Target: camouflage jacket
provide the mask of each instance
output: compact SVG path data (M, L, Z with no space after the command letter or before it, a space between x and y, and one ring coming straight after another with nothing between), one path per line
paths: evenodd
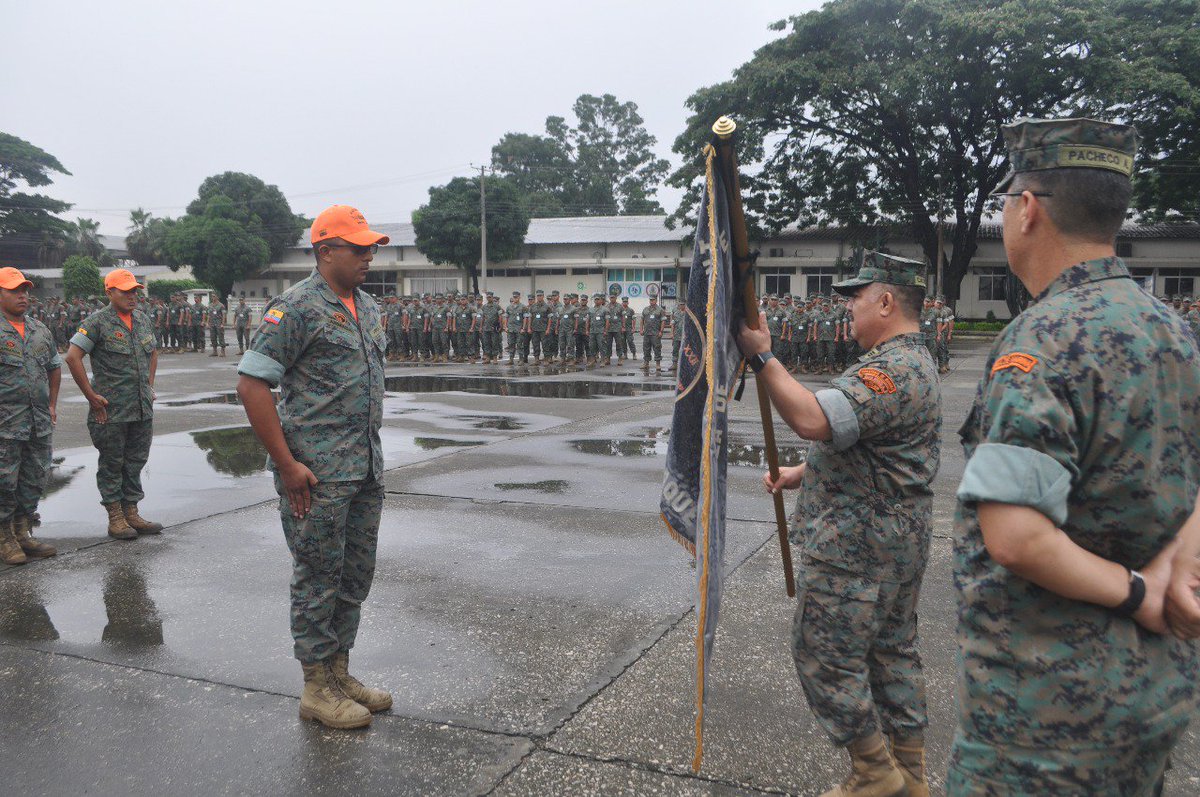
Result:
M992 349L970 413L960 432L967 460L955 520L955 580L959 595L958 639L965 682L960 687L961 730L967 738L1030 747L1069 748L1083 742L1094 748L1153 738L1162 730L1186 723L1196 710L1197 653L1194 644L1151 633L1099 606L1059 597L997 564L987 552L976 514L980 501L1030 506L1048 517L1080 547L1130 568L1142 567L1171 540L1194 506L1200 483L1200 353L1183 320L1137 286L1118 257L1087 261L1067 269L1000 335Z
M863 577L865 584L881 581L904 583L922 574L927 561L932 532L932 483L940 463L941 398L935 363L916 332L895 337L872 349L816 396L829 421L833 435L830 441L812 443L798 501L793 536L803 556Z
M49 373L61 367L62 363L50 331L40 321L26 317L23 338L10 323L0 324L0 439L22 440L49 435L52 431L49 409Z
M107 400L106 412L109 422L126 422L152 419L153 414L153 393L150 384L150 371L155 349L155 341L152 324L144 313L135 309L132 314L132 329L127 327L113 308L109 306L90 315L84 320L70 342L91 356L92 389ZM89 420L95 413L89 409Z
M657 336L661 335L665 313L661 306L645 307L641 313L641 329L644 336Z
M249 325L251 314L250 307L242 305L234 309L234 326L238 329L247 329Z
M486 332L496 332L500 330L500 317L502 308L496 303L487 303L482 307L480 311L482 318L482 330Z
M383 464L380 435L384 386L384 356L386 345L379 309L370 295L357 288L354 298L358 321L336 296L320 273L316 271L271 301L249 348L238 365L238 372L280 387L279 417L288 446L296 460L307 466L319 481L351 481L382 478Z
M225 315L226 309L224 305L218 301L209 305L207 313L207 325L211 328L218 328L225 326Z

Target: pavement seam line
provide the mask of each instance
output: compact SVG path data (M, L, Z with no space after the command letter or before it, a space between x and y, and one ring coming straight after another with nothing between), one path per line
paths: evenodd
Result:
M540 748L546 753L587 761L614 765L634 770L653 773L675 778L679 778L726 786L740 790L748 790L760 794L789 795L793 793L782 789L766 788L701 773L694 773L689 770L678 770L650 763L615 757L609 758L548 748Z

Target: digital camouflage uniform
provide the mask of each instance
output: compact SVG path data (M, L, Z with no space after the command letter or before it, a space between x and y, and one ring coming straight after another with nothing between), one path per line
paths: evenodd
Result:
M44 490L51 460L51 435L53 430L49 410L49 373L63 366L52 336L45 324L25 316L23 337L7 322L0 323L0 524L7 524L15 514L34 516Z
M514 293L509 304L504 310L506 338L506 350L511 363L515 358L518 340L521 332L519 316L523 309L519 299L519 293Z
M245 349L249 344L250 332L249 328L251 315L250 307L241 302L239 305L234 311L234 318L235 332L239 348L239 353L243 353Z
M212 301L207 310L207 323L209 331L209 341L215 356L219 347L223 351L226 345L224 325L226 308L220 301Z
M816 318L816 338L817 350L816 359L819 366L830 370L834 369L836 358L835 337L837 333L838 318L835 311L828 302L823 302Z
M1142 568L1171 541L1194 507L1200 484L1200 353L1183 320L1137 286L1120 258L1110 256L1069 266L1002 332L991 350L972 408L960 432L967 460L955 520L955 583L959 598L960 722L951 753L947 790L949 795L1054 794L1158 794L1169 755L1197 708L1197 652L1195 643L1153 633L1101 606L1062 597L998 565L987 552L976 512L981 501L1023 506L1039 511L1081 548L1131 569ZM1050 168L1102 168L1132 174L1137 132L1127 126L1075 118L1071 120L1021 120L1004 128L1012 170L997 189L1005 192L1016 174Z
M94 409L89 409L87 424L91 439L98 452L97 482L102 504L137 503L144 497L140 474L148 460L153 434L153 392L150 382L150 368L155 349L153 329L147 316L136 308L132 314L132 329L127 327L110 305L87 317L70 341L91 357L92 389L107 400L107 421L103 424L96 422Z
M687 315L685 303L681 300L676 302L676 304L671 313L672 353L672 368L678 369L679 355L682 342L685 336Z
M555 296L548 302L547 316L548 320L547 332L544 339L543 348L548 358L553 359L558 356L559 348L559 328L561 323L562 307Z
M606 346L606 333L605 329L608 318L608 307L603 304L599 306L594 305L588 309L587 322L588 346L588 355L598 363L603 351L607 351Z
M549 323L549 307L539 294L536 301L528 308L529 318L528 325L530 333L529 343L532 347L532 356L539 362L542 358L544 344ZM523 344L522 348L524 353L529 353L529 346Z
M637 354L634 339L636 311L623 302L621 309L622 313L622 322L623 338L622 357L627 353L630 358L635 359Z
M641 313L641 327L643 338L643 361L648 365L652 357L656 363L661 364L662 354L661 340L663 324L667 315L662 307L655 304L643 309Z
M605 363L608 364L615 353L619 361L624 358L620 350L620 345L623 335L621 330L622 318L622 312L614 297L610 296L610 300L605 306L607 313L607 328L603 342Z
M782 363L786 365L786 358L784 349L787 318L784 308L773 301L766 311L766 322L771 341L771 352Z
M932 481L938 469L940 454L941 399L934 365L917 333L895 336L872 350L817 395L833 429L832 441L812 443L791 534L800 551L799 601L793 625L793 657L810 705L835 744L843 745L877 731L919 734L927 724L923 673L917 646L917 604L932 535Z
M924 342L931 355L936 359L937 353L937 312L931 305L922 308L919 318L919 324Z
M198 351L203 351L205 347L204 329L207 318L207 311L201 302L194 302L191 308L190 320L191 326L190 331L192 347Z
M936 344L936 358L939 369L948 368L950 356L948 336L950 332L950 326L955 319L954 312L947 305L935 310L935 323L946 327L938 337Z
M564 303L559 313L559 318L557 324L558 350L560 360L564 362L575 357L575 350L574 346L575 338L574 328L577 314L573 295L567 293L564 297Z
M457 358L469 360L473 357L472 344L472 331L474 312L470 305L461 304L454 308L454 326L455 354Z
M996 564L986 551L975 512L978 500L1023 505L1040 510L1081 547L1133 569L1143 566L1170 541L1193 507L1200 487L1200 457L1193 444L1200 436L1200 351L1182 321L1135 285L1119 258L1105 258L1070 267L1006 328L991 350L971 413L960 431L967 460L956 518L955 572L960 601L958 639L961 652L960 729L953 750L949 783L953 794L1134 794L1160 777L1166 756L1197 708L1195 644L1151 633L1099 606L1058 597Z
M482 342L484 358L494 361L499 359L501 351L500 339L501 335L501 309L498 303L490 301L483 306L481 311L482 321Z
M435 303L431 309L430 329L432 333L434 357L444 360L449 356L454 313L444 303L440 304Z
M295 657L305 664L322 661L353 647L359 625L361 605L369 593L374 573L378 530L383 505L383 461L379 431L381 426L386 342L378 307L367 292L355 290L356 320L317 271L271 301L251 346L239 363L238 372L280 387L279 415L283 433L294 458L311 470L319 483L311 488L313 510L302 520L294 517L279 475L275 474L283 530L294 561L291 588L291 621Z

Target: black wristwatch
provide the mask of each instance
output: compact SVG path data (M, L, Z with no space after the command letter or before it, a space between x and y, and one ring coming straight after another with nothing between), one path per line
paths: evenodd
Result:
M1140 607L1144 600L1146 592L1145 582L1141 574L1135 570L1129 569L1129 594L1125 601L1112 609L1113 613L1121 617L1130 618Z
M770 360L774 359L774 355L769 351L756 354L746 359L752 371L757 374L763 369Z

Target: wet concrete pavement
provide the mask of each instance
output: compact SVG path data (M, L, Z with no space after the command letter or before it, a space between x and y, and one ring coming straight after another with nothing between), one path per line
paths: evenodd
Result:
M793 603L784 595L770 504L759 488L762 438L752 384L732 418L727 591L711 674L705 767L698 777L691 772L694 571L656 512L670 416L670 380L618 367L585 372L474 366L391 368L384 429L387 492L377 573L354 656L356 670L394 694L395 705L364 732L332 732L295 718L301 681L288 632L286 595L290 568L265 457L231 394L234 361L168 354L160 373L155 442L146 474L145 514L170 524L164 535L126 543L107 540L94 482L95 457L82 424L87 405L64 383L52 493L42 505L42 535L64 551L53 560L0 570L0 744L6 755L4 791L16 794L817 794L838 778L844 765L808 713L786 649ZM921 630L931 705L930 766L939 794L954 717L953 593L950 583L950 517L963 459L956 445L946 445L937 489L934 555L922 600ZM945 384L947 442L965 414L983 350L967 347ZM1193 732L1181 747L1168 794L1200 793L1200 746ZM779 425L784 457L798 462L804 447Z

